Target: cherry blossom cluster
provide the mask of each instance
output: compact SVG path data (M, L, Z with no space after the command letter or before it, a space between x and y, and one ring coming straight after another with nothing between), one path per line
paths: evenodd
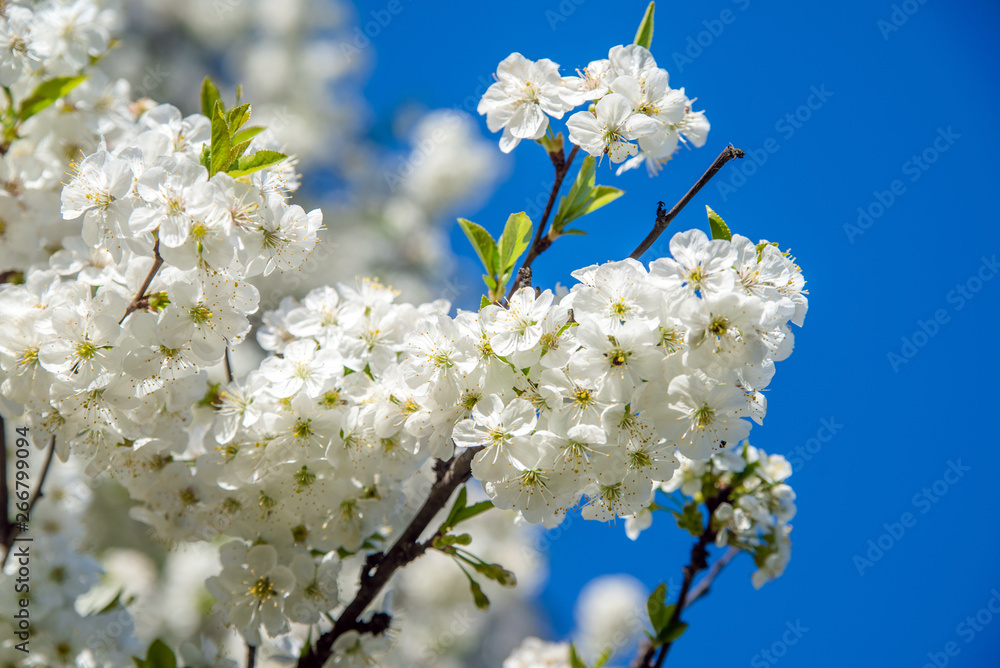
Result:
M112 140L135 119L128 82L111 80L91 64L107 51L118 15L90 0L67 2L48 0L40 2L6 2L0 9L0 42L8 46L0 53L0 83L7 92L0 106L4 124L0 169L0 274L24 271L30 264L47 259L67 235L78 234L79 225L64 222L60 213L60 194L69 164L94 151L102 136ZM45 107L44 103L53 97L62 97Z
M47 478L45 494L32 510L28 532L19 536L30 540L16 543L0 579L0 606L7 612L0 623L4 640L0 645L0 666L70 666L75 665L128 666L139 645L134 636L135 625L133 617L120 600L107 603L114 594L97 602L84 596L101 581L102 567L93 556L85 554L81 547L86 541L85 514L93 493L85 483L87 479L73 463L53 467ZM20 626L14 612L27 608L28 631ZM33 472L41 467L40 457L31 461ZM30 601L28 608L22 602Z
M678 492L689 499L684 504L690 514L705 499L718 495L721 490L725 490L727 499L716 507L711 519L712 526L716 531L716 545L734 547L752 554L758 569L751 576L754 587L758 589L783 573L791 555L790 534L792 527L789 523L796 513L795 492L785 481L793 471L784 456L771 454L745 443L737 448L717 453L707 460L693 460L679 455L680 465L671 478L660 486L667 493ZM635 534L652 523L652 515L647 509L630 522ZM692 529L700 532L700 519Z
M654 175L684 142L699 147L704 146L710 126L703 111L693 111L692 102L681 89L670 89L668 72L658 66L649 50L637 44L611 47L608 58L590 62L578 76L560 76L558 64L548 59L533 61L515 52L500 63L495 76L497 81L489 87L478 106L479 114L486 114L489 130L503 132L500 142L501 151L510 152L523 139L541 140L549 129L551 118L558 119L580 105L588 104L588 109L574 113L568 120L569 140L594 157L609 156L613 163L623 163L618 173L645 164Z

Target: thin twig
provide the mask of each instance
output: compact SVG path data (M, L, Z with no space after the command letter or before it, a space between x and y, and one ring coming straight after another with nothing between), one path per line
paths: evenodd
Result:
M727 487L720 490L717 495L705 501L708 518L706 525L697 542L692 546L690 561L683 569L684 578L677 602L674 606L671 617L665 628L671 628L680 623L681 613L693 599L688 598L695 575L707 567L708 546L715 541L717 531L712 525L712 519L717 508L723 503L727 501L732 490ZM668 641L658 647L652 642L645 643L642 652L633 664L633 668L661 668L673 641ZM695 598L704 594L703 591L696 594ZM706 578L715 576L710 573Z
M549 154L555 168L555 177L550 195L537 229L533 242L523 263L507 295L508 300L520 286L521 271L530 267L535 258L547 249L552 242L545 233L545 229L561 186L580 147L575 145L568 156L564 160L562 150Z
M233 376L230 359L230 350L227 344L225 351L224 358L224 365L227 379L227 383L233 383Z
M247 668L255 668L256 658L256 647L248 644L247 661Z
M714 580L726 565L736 557L741 551L734 547L730 547L730 549L712 565L707 574L690 590L685 604L685 608L689 607L701 596L707 593Z
M30 522L30 515L36 503L43 495L43 486L52 462L55 449L55 434L51 439L37 487L29 501L27 514ZM14 541L20 532L18 524L14 524L11 529L7 534L4 541L5 553L2 560L0 560L0 571L4 566L9 556Z
M631 258L638 259L648 250L662 233L668 225L711 178L731 159L744 157L744 151L733 147L731 143L720 154L709 168L669 212L664 209L663 202L659 203L657 210L657 217L652 230L647 236L631 254Z
M163 263L163 260L159 253L159 239L157 238L154 245L154 262L143 283L128 306L125 313L120 320L119 325L123 322L128 315L142 306L144 302L145 294L154 277Z
M298 668L320 668L331 655L333 645L337 638L349 631L364 633L382 634L388 627L390 620L388 615L377 613L369 622L363 622L358 619L378 595L396 571L418 557L426 551L428 544L419 542L419 538L434 517L446 504L454 491L471 477L471 462L482 446L466 449L466 450L452 459L448 467L433 486L425 502L395 543L381 559L375 558L367 560L360 579L360 587L354 598L342 612L331 630L319 637L310 652L299 658Z

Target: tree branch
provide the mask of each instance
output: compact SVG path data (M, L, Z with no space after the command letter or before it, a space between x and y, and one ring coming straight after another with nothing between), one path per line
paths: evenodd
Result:
M159 239L157 238L154 245L154 262L146 278L133 299L128 306L125 313L118 323L121 324L130 313L144 306L145 294L148 288L159 269L163 265L163 260L159 253Z
M685 604L685 608L690 607L698 598L707 593L714 580L726 565L736 557L741 551L734 547L730 547L728 551L713 564L706 575L690 590Z
M653 244L669 224L711 178L731 159L744 157L744 151L733 147L731 143L720 154L709 168L669 212L664 209L663 201L659 203L657 210L657 217L652 230L647 236L629 256L633 259L639 259Z
M705 501L708 517L705 528L692 549L689 563L683 569L684 578L678 599L666 628L673 627L680 622L681 613L693 599L688 597L696 574L707 567L708 546L716 540L717 531L712 525L712 519L717 508L728 499L732 489L726 486L715 496ZM643 651L634 663L632 668L661 668L672 644L671 640L658 647L651 643L645 643ZM710 578L715 578L711 572L699 585ZM695 597L703 595L704 590L698 592ZM703 589L707 590L707 583Z
M55 434L51 439L49 447L42 469L38 484L29 501L27 514L30 520L31 513L36 503L43 495L42 489L49 470L51 466L52 461L55 450ZM5 548L5 552L2 560L0 560L0 571L4 566L8 558L14 541L20 532L18 525L14 523L5 536L3 543Z
M551 192L535 235L534 240L522 265L508 293L508 300L520 286L522 272L530 267L535 258L547 249L552 243L544 231L559 191L573 161L579 150L579 146L574 145L568 157L564 159L563 150L549 154L555 168L555 177Z
M319 637L310 652L299 659L298 668L320 668L330 656L334 642L343 634L352 630L362 633L368 632L378 635L389 627L389 616L382 613L374 615L370 622L360 622L359 618L378 595L396 571L426 552L429 542L420 543L419 538L434 517L446 504L455 490L471 477L471 462L482 446L470 448L453 458L433 486L425 502L395 543L380 560L373 554L366 563L360 578L360 587L354 598L342 612L331 630Z

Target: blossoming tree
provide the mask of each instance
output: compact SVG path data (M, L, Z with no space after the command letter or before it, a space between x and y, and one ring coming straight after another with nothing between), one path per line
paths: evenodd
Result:
M613 186L596 184L598 164L606 157L620 172L643 165L655 176L681 145L704 146L710 125L651 55L652 2L634 39L567 77L554 62L514 53L502 61L478 108L506 153L528 139L549 156L556 177L541 219L514 212L497 238L469 219L459 221L483 267L485 287L479 310L453 312L448 301L400 304L395 291L375 278L313 290L266 313L254 336L268 356L250 372L234 378L229 353L248 336L260 301L257 277L298 270L319 242L324 216L290 202L299 182L294 163L235 91L234 101L207 78L201 88L202 113L184 116L173 106L128 98L127 87L92 75L109 42L108 17L90 0L5 4L0 82L4 87L0 245L2 476L3 609L31 611L5 618L0 663L32 665L236 666L208 638L173 647L162 641L141 643L123 630L134 613L126 599L89 610L81 603L99 568L80 548L74 483L109 475L127 490L136 516L167 544L221 543L217 574L206 578L217 618L243 636L246 666L282 658L304 667L394 664L392 638L407 621L393 605L401 574L430 551L445 556L462 573L476 607L488 609L495 586L514 587L517 578L470 528L485 515L552 528L578 509L584 520L623 520L632 538L665 511L696 539L676 599L662 585L649 597L642 624L647 632L633 665L660 666L684 631L683 609L704 593L717 571L741 551L753 555L756 587L781 574L788 560L794 501L787 462L745 441L767 411L763 391L793 346L792 324L802 326L807 306L801 270L777 244L736 235L708 208L708 234L695 228L672 236L669 257L639 262L670 222L720 168L743 153L729 145L676 207L658 209L650 232L629 257L577 269L567 291L532 286L531 265L561 236L579 234L578 221L624 194ZM602 666L618 655L619 646L577 647L527 638L504 666ZM30 564L59 569L59 578L32 581ZM711 544L730 548L709 567ZM77 466L50 477L54 459ZM566 136L553 123L566 117Z

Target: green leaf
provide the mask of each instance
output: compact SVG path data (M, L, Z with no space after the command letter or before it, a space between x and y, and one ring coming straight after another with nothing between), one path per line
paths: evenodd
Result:
M609 186L595 186L595 171L596 161L592 156L588 156L584 161L569 193L561 199L559 208L554 219L552 228L556 236L566 234L581 234L581 231L571 232L564 229L571 222L596 210L612 202L624 194L623 190Z
M450 526L454 526L466 520L470 519L491 509L495 505L489 500L485 500L463 508L456 513Z
M262 126L251 126L242 129L235 133L232 138L233 144L238 144L244 141L247 141L253 138L257 135L265 130L266 128Z
M262 150L251 154L243 156L237 160L235 164L230 166L227 172L230 176L238 177L250 174L272 165L279 163L288 157L284 154L276 151L268 150Z
M234 134L250 119L250 103L245 103L228 111L226 117L227 123Z
M481 310L492 303L486 295L481 296L480 310Z
M88 76L62 76L47 80L38 85L30 95L22 101L16 117L22 121L26 120L51 105L57 100L63 97L81 83L86 80Z
M567 229L569 230L563 229L560 235L584 235L588 234L585 231L577 229Z
M147 653L146 664L149 668L177 668L177 663L176 658L172 650L162 641L156 638L150 646Z
M638 29L633 42L650 50L653 33L653 18L655 2L650 2Z
M459 491L455 501L446 519L441 528L445 529L453 527L455 523L453 520L457 513L465 508L467 499L467 488L463 485Z
M233 142L230 151L230 164L238 160L245 152L249 146L250 140L239 142Z
M574 644L571 643L569 649L570 668L587 668L585 663L579 656L576 651Z
M487 273L493 276L499 273L497 269L498 252L496 243L488 231L479 225L463 218L459 218L458 221L461 228L469 240L481 261Z
M656 636L656 642L659 644L672 643L681 637L689 625L684 622L678 621L663 630Z
M520 257L529 246L533 230L533 223L524 211L509 216L503 232L497 243L499 258L499 269L498 274L505 274L513 269Z
M594 186L596 161L592 156L587 156L584 160L569 192L561 198L559 207L553 222L552 227L557 233L561 233L564 226L579 216L573 214L585 205L586 200Z
M217 101L213 116L212 115L211 132L210 163L209 176L221 171L225 171L229 164L229 159L231 148L231 135L221 101Z
M713 239L718 239L731 240L732 235L730 230L722 218L708 206L706 205L707 212Z
M673 612L673 606L668 606L666 602L667 588L665 583L661 583L650 596L647 601L647 610L652 627L658 633L668 624Z
M201 90L201 96L202 114L210 119L214 116L214 112L217 103L221 103L221 97L218 89L210 77L206 76L203 82Z
M591 193L585 208L580 216L586 215L608 204L622 196L626 191L610 186L596 186Z

